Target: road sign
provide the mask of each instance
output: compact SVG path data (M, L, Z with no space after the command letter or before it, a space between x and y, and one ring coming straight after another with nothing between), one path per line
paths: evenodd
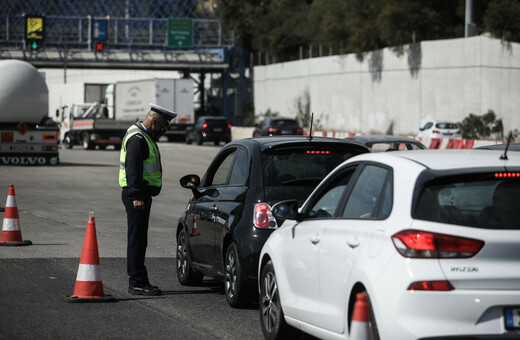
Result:
M26 45L32 50L38 50L42 44L44 39L44 16L39 16L25 15L25 37Z
M25 18L25 40L44 40L44 17L40 16L31 16L27 15Z
M103 40L103 41L107 40L108 37L107 20L103 19L94 19L92 22L92 39L95 40L99 41Z
M168 46L179 47L193 47L193 19L169 19L168 26Z

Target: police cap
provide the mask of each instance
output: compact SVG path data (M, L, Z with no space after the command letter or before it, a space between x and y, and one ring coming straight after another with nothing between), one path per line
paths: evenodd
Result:
M150 103L151 109L153 111L158 113L164 118L168 121L169 121L177 116L177 113L162 107L155 104Z

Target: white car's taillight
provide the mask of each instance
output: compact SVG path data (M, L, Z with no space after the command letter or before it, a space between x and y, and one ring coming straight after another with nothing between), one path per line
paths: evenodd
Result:
M272 213L271 208L268 204L264 203L257 203L254 207L254 219L253 223L256 228L263 229L276 229L278 226L275 218Z
M414 291L450 291L455 289L449 281L443 280L441 281L420 281L414 282L410 284L407 290Z
M467 238L423 231L419 230L403 230L392 236L392 240L397 250L402 256L410 258L468 258L477 254L484 245L483 241Z

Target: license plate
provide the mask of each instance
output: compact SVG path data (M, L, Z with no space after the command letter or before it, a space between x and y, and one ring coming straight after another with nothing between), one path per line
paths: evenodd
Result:
M509 329L520 329L520 307L516 307L514 308L508 308L504 309L506 328Z
M445 136L449 136L453 135L453 133L444 133Z
M290 130L282 130L282 134L292 134L292 131Z
M216 132L222 132L222 128L214 128L213 131Z

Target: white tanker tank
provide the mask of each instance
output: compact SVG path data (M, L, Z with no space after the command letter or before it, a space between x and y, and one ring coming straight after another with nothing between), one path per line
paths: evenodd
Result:
M44 79L35 67L28 63L18 60L0 60L0 121L6 123L24 122L27 123L40 123L42 119L48 116L48 89Z
M48 115L48 89L44 79L37 69L27 62L16 60L0 60L0 165L46 165L59 163L58 150L58 127Z

